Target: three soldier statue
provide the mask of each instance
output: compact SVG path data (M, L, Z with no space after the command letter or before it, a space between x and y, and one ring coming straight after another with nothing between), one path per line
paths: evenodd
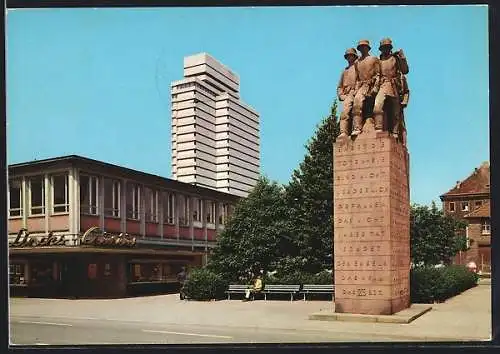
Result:
M343 110L340 116L340 137L359 135L363 131L365 120L372 117L375 131L388 131L397 139L406 145L406 131L404 121L403 110L407 106L409 98L409 92L405 74L409 72L407 60L402 50L392 52L392 39L386 38L380 41L379 49L381 53L379 57L370 55L370 44L368 40L360 40L356 48L360 53L359 57L356 49L350 48L346 50L344 57L349 64L342 73L337 89L338 99L343 102Z

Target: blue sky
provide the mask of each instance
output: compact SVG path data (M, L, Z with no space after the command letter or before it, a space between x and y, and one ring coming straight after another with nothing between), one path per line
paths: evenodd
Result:
M409 140L411 201L427 205L452 187L457 180L465 178L484 161L489 160L488 35L487 6L389 6L382 7L139 8L133 9L43 9L9 10L6 19L7 51L7 104L8 164L71 154L76 154L168 177L171 171L170 82L182 78L183 57L200 52L207 52L239 74L242 99L261 114L261 170L272 179L286 183L305 154L304 145L314 132L316 124L327 114L335 96L339 76L346 64L343 55L346 48L354 46L359 39L366 38L372 42L372 54L378 55L378 40L391 36L396 49L403 48L408 58L411 99L405 114Z

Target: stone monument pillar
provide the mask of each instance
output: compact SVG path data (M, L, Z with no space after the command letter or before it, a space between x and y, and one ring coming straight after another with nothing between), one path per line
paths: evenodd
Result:
M380 315L390 315L410 307L409 288L410 255L409 216L409 198L408 175L409 157L406 146L387 131L376 131L367 129L356 137L345 136L337 139L334 145L334 233L335 313L346 313Z

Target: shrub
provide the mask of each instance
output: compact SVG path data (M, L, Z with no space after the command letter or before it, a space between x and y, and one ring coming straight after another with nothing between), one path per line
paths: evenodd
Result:
M276 275L275 282L277 284L291 285L294 284L310 284L314 283L314 276L313 274L305 273L299 271L291 273L283 274L280 275L279 273Z
M333 275L331 272L327 271L323 271L319 273L317 273L314 277L314 281L312 284L328 285L333 284Z
M442 292L440 270L433 267L420 267L411 270L410 277L410 289L411 287L410 295L412 303L431 303L437 300Z
M198 268L191 271L188 278L185 283L183 290L186 297L192 300L203 300L220 299L225 298L225 292L228 286L228 282L224 280L221 276L205 268Z
M267 284L280 284L280 279L275 275L265 275L263 278L263 284L264 286Z
M440 268L428 267L419 267L411 270L411 303L426 303L441 302L470 288L476 286L478 279L478 275L469 271L466 267L458 265L454 265Z
M272 276L264 276L264 284L282 284L286 285L297 284L332 284L332 273L325 271L320 272L316 274L312 274L298 271L290 273L282 274L278 273Z
M451 294L450 296L453 296L466 290L477 285L478 280L479 278L478 274L474 273L470 271L464 266L454 265L442 268L443 274L445 279L448 279L449 285L448 289ZM447 295L447 293L444 294Z

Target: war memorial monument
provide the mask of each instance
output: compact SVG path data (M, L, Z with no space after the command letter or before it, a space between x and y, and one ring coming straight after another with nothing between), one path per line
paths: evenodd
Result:
M409 156L406 144L406 130L404 120L404 109L408 103L409 93L406 76L410 70L403 50L393 51L392 39L387 38L380 41L380 57L370 54L371 48L368 40L359 40L357 50L349 47L344 56L348 64L341 76L337 89L338 99L344 103L340 119L340 134L334 144L334 241L335 313L374 315L391 315L410 307L410 216L409 193Z

